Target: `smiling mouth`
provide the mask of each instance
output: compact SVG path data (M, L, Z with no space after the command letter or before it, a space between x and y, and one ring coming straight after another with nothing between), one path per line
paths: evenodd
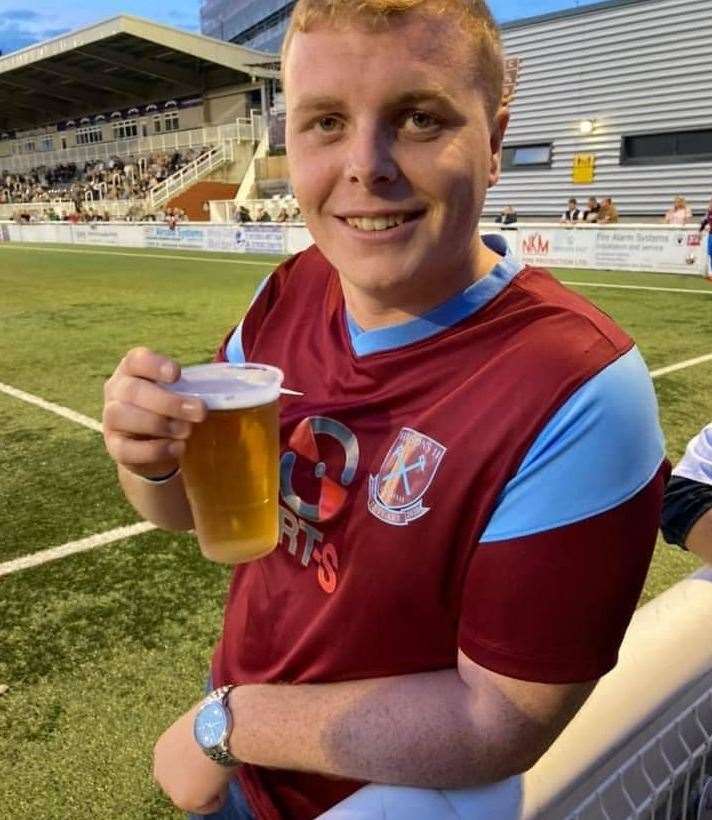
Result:
M403 224L414 220L422 216L425 211L416 211L418 212L398 213L369 217L366 216L338 217L344 222L354 229L365 232L372 232L385 231L399 226Z

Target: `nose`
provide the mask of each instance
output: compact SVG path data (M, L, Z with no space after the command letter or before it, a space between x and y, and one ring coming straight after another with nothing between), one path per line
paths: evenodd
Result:
M355 184L360 184L370 189L376 186L395 182L399 174L398 167L392 154L392 137L387 130L375 125L370 125L354 129L351 136L345 169L345 175L349 182Z

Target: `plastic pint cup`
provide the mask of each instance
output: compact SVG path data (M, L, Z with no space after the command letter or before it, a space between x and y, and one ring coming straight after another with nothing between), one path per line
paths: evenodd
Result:
M260 558L273 550L278 542L279 441L278 402L283 375L278 368L257 364L210 364L183 369L180 380L170 387L173 392L199 398L206 404L209 412L205 421L194 425L182 463L183 478L202 553L206 558L220 563L237 564Z

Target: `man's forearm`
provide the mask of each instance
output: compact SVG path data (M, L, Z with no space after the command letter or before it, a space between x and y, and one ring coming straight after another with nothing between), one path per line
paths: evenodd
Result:
M118 473L121 486L128 501L144 519L155 524L160 528L171 531L184 531L193 529L194 525L192 515L185 492L180 472L167 482L158 484L152 484L119 465Z
M525 769L533 762L525 724L514 726L510 715L491 696L478 698L453 669L431 673L339 683L308 685L248 685L234 689L230 698L235 724L230 743L232 752L242 761L269 767L307 771L374 782L435 788L460 788L489 783Z

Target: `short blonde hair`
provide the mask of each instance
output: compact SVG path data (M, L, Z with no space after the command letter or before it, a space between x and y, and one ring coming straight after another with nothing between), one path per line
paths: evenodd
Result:
M488 115L492 119L502 103L504 66L502 46L498 29L485 0L297 0L282 47L282 63L283 69L291 40L296 32L307 32L320 23L334 25L355 20L362 21L370 26L379 27L412 11L421 11L438 16L449 16L460 26L470 39L474 58L475 80L482 90Z

